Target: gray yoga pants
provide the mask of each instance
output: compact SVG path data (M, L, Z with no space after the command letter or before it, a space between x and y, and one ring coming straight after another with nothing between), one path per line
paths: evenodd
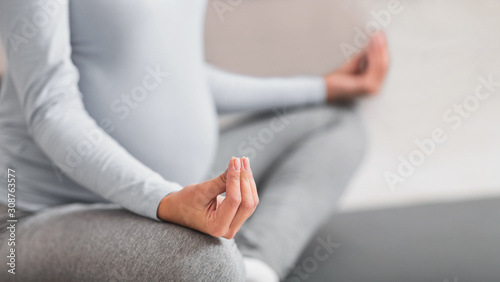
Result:
M7 237L9 232L1 231L0 239L0 254L2 263L0 280L10 279L24 281L243 281L245 276L242 255L261 259L277 271L283 279L292 267L313 236L335 211L337 201L362 157L365 145L364 132L359 118L351 108L340 106L323 106L295 109L276 109L272 112L256 115L221 133L218 155L208 179L223 171L230 157L245 155L250 158L260 197L260 203L253 216L244 225L234 240L217 238L173 224L155 221L135 215L113 204L71 204L46 209L19 219L16 231L16 275L7 274L5 259L8 254ZM2 216L7 214L3 205ZM0 224L6 223L3 217Z

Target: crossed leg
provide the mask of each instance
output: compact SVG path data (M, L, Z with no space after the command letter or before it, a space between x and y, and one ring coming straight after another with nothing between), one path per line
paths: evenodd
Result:
M223 170L226 160L235 155L245 155L250 158L252 169L258 185L260 203L252 217L245 223L235 238L239 249L245 256L260 259L274 269L283 279L313 235L331 215L335 210L337 202L363 155L365 144L365 137L360 118L352 108L337 106L324 106L320 107L294 109L283 115L277 115L278 111L255 117L221 134L219 150L213 171L214 175Z
M19 228L16 232L16 275L8 274L5 262L0 275L0 281L229 281L244 281L244 271L241 255L233 241L214 237L178 225L162 222L157 222L131 213L113 204L71 204L52 208L38 212L20 220ZM9 233L5 232L0 235L0 253L4 262L8 254L7 237Z

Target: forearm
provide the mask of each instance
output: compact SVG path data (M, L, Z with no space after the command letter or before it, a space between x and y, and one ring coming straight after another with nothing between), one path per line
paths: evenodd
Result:
M69 111L63 110L58 107L52 107L49 112L42 113L46 117L35 120L31 127L31 135L40 148L44 151L45 155L61 169L64 174L81 185L106 199L140 215L157 220L157 208L162 198L167 194L182 188L179 184L167 181L158 174L140 162L131 155L119 144L102 130L83 110L79 111L68 103L63 106L70 109Z
M36 0L3 0L0 4L0 37L9 62L8 75L11 86L8 95L16 95L29 134L32 140L43 152L50 162L54 163L69 177L82 186L110 201L141 215L156 219L157 208L162 198L169 193L181 189L180 185L167 181L133 157L117 142L100 128L86 110L78 86L79 74L71 59L72 55L69 20L69 0L59 0L59 10L44 25L39 27L36 36L18 44L11 44L14 36L23 34L22 19L29 18L36 13L38 8Z
M254 110L253 111L270 109L275 107L296 106L311 104L319 104L326 101L326 86L323 78L319 76L301 76L285 78L274 77L270 78L251 77L227 72L216 68L212 66L208 66L208 80L218 108L219 112L246 111Z

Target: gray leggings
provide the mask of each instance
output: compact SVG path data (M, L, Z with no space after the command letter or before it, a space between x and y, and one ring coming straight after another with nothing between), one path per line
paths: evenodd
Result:
M234 240L216 238L173 224L153 221L133 214L113 204L72 204L46 209L21 219L16 233L17 251L16 276L7 274L4 262L0 273L0 281L6 278L29 281L243 281L245 276L241 254L258 258L266 262L284 278L314 234L335 210L337 201L348 181L361 159L365 145L365 141L360 120L353 110L338 105L290 110L284 114L282 109L252 117L221 133L219 151L212 171L207 179L223 171L230 157L245 155L250 158L261 201L253 216L244 225ZM3 262L7 255L6 231L1 234L0 256Z

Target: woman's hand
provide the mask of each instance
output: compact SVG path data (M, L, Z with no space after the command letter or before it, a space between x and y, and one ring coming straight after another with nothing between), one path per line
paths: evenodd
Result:
M327 88L327 98L328 102L332 102L343 101L370 94L374 94L378 92L382 85L386 75L389 65L389 57L386 38L384 32L377 32L372 37L370 42L364 51L352 58L335 71L324 76Z
M243 224L251 215L254 211L259 201L257 193L256 186L250 167L250 163L248 158L241 159L232 157L230 161L227 170L219 176L213 179L198 184L194 184L187 186L181 190L170 194L163 198L158 208L158 217L162 220L175 223L184 226L209 234L216 237L223 237L229 239L233 238ZM226 192L225 197L219 194Z

